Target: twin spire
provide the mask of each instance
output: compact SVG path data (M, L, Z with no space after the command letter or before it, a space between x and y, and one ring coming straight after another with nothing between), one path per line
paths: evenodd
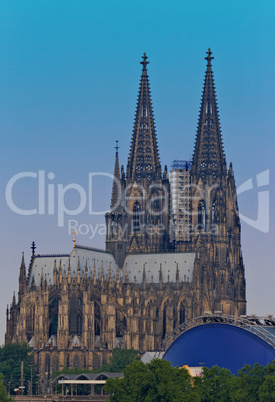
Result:
M142 64L142 73L140 82L138 98L135 118L130 151L127 168L127 178L134 181L144 183L161 177L161 168L159 158L157 140L153 112L148 74L147 73L147 67L148 63L146 54L145 52L140 63Z
M192 164L192 171L197 181L201 178L205 182L207 178L216 179L226 173L226 161L223 146L220 126L214 79L212 68L212 53L209 47L206 58L207 66L205 76L196 138ZM132 138L127 167L127 179L138 182L144 183L161 177L161 167L159 157L155 125L154 120L149 81L147 71L148 59L145 52L140 63L142 66L142 73L140 83ZM118 155L118 145L116 145L116 156L114 174L115 179L113 185L111 207L115 205L119 196L118 191L118 187L115 183L120 182L120 177Z
M205 75L198 125L194 152L192 164L192 171L197 181L201 178L204 183L208 178L215 179L226 173L226 163L221 134L216 94L211 62L214 58L209 47L205 59L207 62L207 67Z

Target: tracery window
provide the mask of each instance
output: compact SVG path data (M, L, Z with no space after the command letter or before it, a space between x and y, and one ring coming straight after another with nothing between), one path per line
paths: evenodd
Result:
M200 201L198 208L198 223L199 229L203 229L204 231L205 227L206 218L205 215L205 208L204 201Z
M181 302L179 312L179 322L181 325L184 321L185 323L185 307L183 303L184 302Z
M139 231L140 229L141 211L140 204L136 201L133 208L133 231Z

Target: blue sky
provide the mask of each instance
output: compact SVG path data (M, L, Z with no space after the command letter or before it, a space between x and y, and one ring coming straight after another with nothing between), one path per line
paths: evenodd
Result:
M76 217L65 217L64 227L58 227L56 214L21 216L11 211L5 199L5 189L11 177L20 172L54 172L54 180L46 179L46 185L53 184L56 193L58 184L77 183L87 190L89 172L113 172L115 139L119 139L120 163L126 164L129 150L141 69L140 62L143 51L147 53L150 62L148 69L162 166L171 164L174 159L190 159L192 155L205 67L205 52L210 46L214 56L213 66L227 163L232 161L238 186L251 177L255 187L257 174L268 169L270 173L270 200L269 233L264 233L242 223L242 240L247 282L248 313L275 314L274 297L274 212L274 134L275 80L274 76L275 50L274 1L244 1L240 2L200 1L189 2L179 1L62 1L16 1L0 3L0 112L1 158L0 181L1 220L0 249L1 256L0 323L0 343L4 340L6 304L10 304L13 290L18 291L18 280L21 252L25 251L27 266L29 262L31 241L36 240L38 253L55 253L70 252L72 245L72 236L68 234L68 219L77 219L79 223L97 225L104 223L104 216L89 216L87 208ZM29 178L15 185L14 200L23 208L35 208L37 204L37 181ZM94 208L98 211L109 208L111 185L110 179L104 179L100 186L95 182L93 193ZM240 211L244 215L255 220L257 215L257 188L239 196ZM92 239L90 234L78 236L78 243L104 248L104 236L99 234ZM76 196L67 202L72 209L79 202Z

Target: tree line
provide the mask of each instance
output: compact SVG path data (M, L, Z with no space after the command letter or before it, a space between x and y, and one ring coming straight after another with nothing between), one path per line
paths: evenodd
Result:
M60 372L55 373L55 376L62 373L78 374L86 372L123 372L123 378L109 378L103 388L109 395L110 402L193 402L209 402L213 401L238 402L275 402L275 360L264 367L257 363L252 367L246 364L235 376L227 369L215 366L211 368L203 367L201 376L191 377L188 371L184 368L173 367L168 361L155 359L145 365L140 359L138 352L132 349L128 350L113 349L113 354L109 362L97 369L92 370L74 369L65 368ZM38 378L35 373L36 369L34 365L31 352L27 344L8 344L0 347L0 402L10 401L7 393L13 394L14 389L20 385L21 379L21 362L24 361L24 378L25 394L29 391L32 383L32 394L36 393L38 389Z

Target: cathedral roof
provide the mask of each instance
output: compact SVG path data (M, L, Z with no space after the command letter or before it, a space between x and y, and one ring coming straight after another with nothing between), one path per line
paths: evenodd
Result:
M143 283L143 270L145 266L145 272L146 282L150 284L153 276L153 282L158 284L161 270L162 279L164 283L169 282L176 282L177 268L179 275L179 281L188 282L193 280L193 270L195 257L195 253L157 253L147 254L144 253L140 254L131 254L126 257L123 269L124 274L127 267L129 282Z
M87 267L89 276L93 273L94 265L95 263L97 278L100 274L102 266L106 275L111 265L112 276L116 274L116 264L112 254L104 250L76 245L70 254L66 254L58 255L60 254L44 255L35 255L32 264L28 285L30 286L32 281L33 276L36 286L40 285L42 276L46 279L49 285L50 281L53 285L53 272L55 261L58 269L62 265L62 272L67 274L70 260L70 264L71 272L72 276L77 276L78 263L79 264L81 276L84 276L86 265Z
M53 274L55 263L58 270L62 266L62 274L68 275L69 265L72 277L77 275L77 271L79 267L81 277L83 277L87 268L88 277L93 276L95 270L98 279L103 271L105 279L111 273L112 278L116 278L117 265L112 254L104 250L75 245L70 254L36 255L33 259L28 285L31 286L33 278L36 286L40 285L41 279L46 280L48 284L53 284ZM144 278L143 271L145 267L146 282L150 284L153 276L153 282L158 283L161 273L163 282L175 282L178 270L178 277L179 281L184 281L191 282L193 278L193 270L195 257L195 253L156 253L148 254L145 253L141 254L131 254L127 256L122 270L119 270L120 277L124 277L127 269L128 281L133 282L142 283Z

